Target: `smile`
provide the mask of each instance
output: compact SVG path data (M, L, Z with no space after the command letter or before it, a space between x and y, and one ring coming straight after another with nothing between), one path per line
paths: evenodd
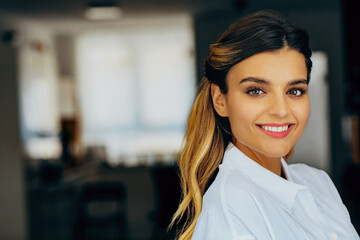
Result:
M291 131L295 125L296 124L290 123L285 123L281 124L257 124L257 126L262 132L271 137L276 138L283 138L287 136Z
M283 132L287 130L288 130L288 125L281 127L262 126L261 126L264 130L274 132Z

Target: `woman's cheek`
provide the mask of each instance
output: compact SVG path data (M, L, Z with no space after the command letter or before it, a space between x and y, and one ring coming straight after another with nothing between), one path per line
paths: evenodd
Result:
M308 97L306 100L305 98L302 104L298 104L293 107L293 111L295 112L295 116L303 127L305 127L309 118L310 114L310 103Z

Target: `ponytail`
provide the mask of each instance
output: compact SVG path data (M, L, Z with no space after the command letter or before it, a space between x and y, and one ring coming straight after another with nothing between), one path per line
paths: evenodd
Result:
M213 109L210 91L211 84L209 80L205 78L201 82L198 95L191 110L188 122L184 145L183 149L178 162L181 174L181 184L183 197L178 209L174 215L170 226L182 219L185 213L187 215L186 222L177 238L179 240L183 240L190 239L194 231L196 223L202 208L202 197L208 185L208 182L221 162L224 154L226 139L223 138L222 128L216 118L219 117Z

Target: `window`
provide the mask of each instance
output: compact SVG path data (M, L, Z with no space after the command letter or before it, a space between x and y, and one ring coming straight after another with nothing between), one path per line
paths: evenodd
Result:
M196 82L193 35L191 19L185 15L140 23L114 31L88 32L80 36L77 40L77 55L78 85L81 114L82 130L82 141L85 146L101 145L105 146L110 163L132 165L141 163L150 164L154 161L166 161L166 157L178 151L185 131L187 118L194 96Z

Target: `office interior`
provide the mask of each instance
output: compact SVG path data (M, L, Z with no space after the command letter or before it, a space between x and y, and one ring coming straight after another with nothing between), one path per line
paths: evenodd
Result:
M187 115L196 94L196 86L201 81L204 60L208 54L209 47L234 20L249 13L263 9L274 9L309 32L314 64L310 85L311 114L307 129L295 149L295 153L290 162L302 162L324 170L329 173L349 211L354 227L360 232L360 129L359 125L360 109L360 35L357 29L360 22L358 2L349 0L192 0L95 0L1 0L0 5L0 179L0 239L8 240L81 239L131 239L135 240L162 239L174 239L177 228L167 229L181 196L176 163L186 128Z

